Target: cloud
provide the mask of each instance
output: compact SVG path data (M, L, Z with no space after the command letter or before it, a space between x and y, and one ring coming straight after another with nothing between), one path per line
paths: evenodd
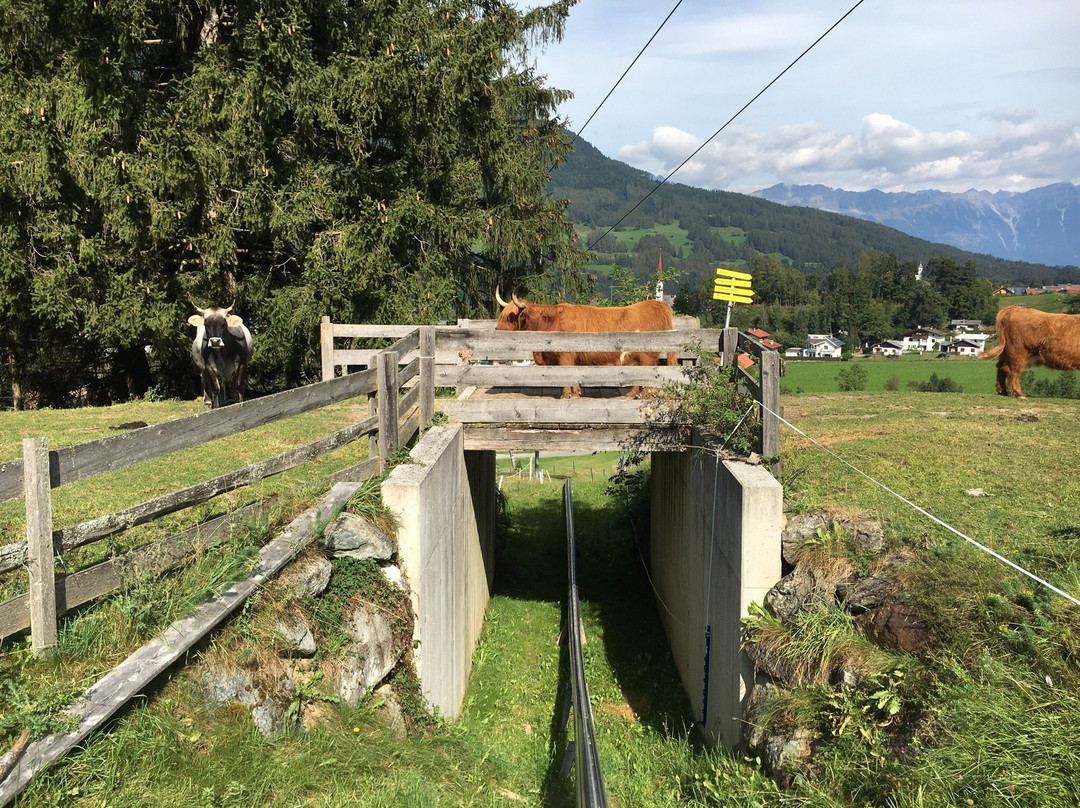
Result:
M1080 124L1044 123L1027 110L999 110L985 116L993 123L988 133L978 135L958 129L924 131L889 114L876 112L864 116L858 134L851 135L811 122L760 130L748 124L732 124L704 147L703 138L669 126L655 127L650 139L618 149L617 158L632 165L666 177L696 149L701 150L671 178L676 182L714 189L753 191L778 182L789 184L819 184L850 190L906 190L935 189L960 192L970 189L1022 191L1059 181L1080 182Z

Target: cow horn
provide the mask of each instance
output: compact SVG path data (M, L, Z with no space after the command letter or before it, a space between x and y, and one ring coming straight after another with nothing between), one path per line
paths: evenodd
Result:
M495 299L500 308L505 308L508 304L501 298L498 284L495 291Z
M519 300L516 294L512 294L512 300L515 305L519 307L519 309L524 309L527 305L525 301Z
M232 304L228 307L224 309L224 314L227 315L230 313L235 304L235 299Z

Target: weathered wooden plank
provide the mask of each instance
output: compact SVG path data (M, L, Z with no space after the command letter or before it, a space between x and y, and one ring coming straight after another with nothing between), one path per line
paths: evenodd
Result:
M49 456L47 438L26 438L22 441L24 461L24 489L27 537L27 557L29 577L29 605L33 655L40 658L50 654L57 641L57 625L51 495L49 483Z
M440 399L435 405L450 418L465 423L515 423L527 426L539 424L641 424L652 423L661 409L656 402L645 400L607 399L483 399Z
M335 374L333 334L333 326L328 315L320 318L320 345L321 377L322 381L327 381L333 378Z
M761 418L762 430L760 451L763 456L772 458L780 454L779 438L780 424L778 417L780 408L779 381L782 373L782 360L775 351L767 351L761 357L761 382L758 400L761 404Z
M399 383L402 387L406 386L416 378L418 377L420 368L420 360L418 354L407 364L403 367L399 367L398 378Z
M400 396L398 405L399 413L406 413L418 406L420 390L419 386L412 386L404 395ZM400 441L406 443L407 439ZM401 381L399 376L399 383Z
M378 374L378 385L377 416L379 420L379 454L385 468L398 446L398 426L399 422L398 395L399 386L398 382L397 353L387 351L380 355L376 369Z
M761 387L759 381L742 368L737 369L739 377L739 383L745 385L750 394L756 400L760 400L761 394Z
M712 329L706 330L631 332L609 332L587 333L532 331L492 331L476 329L459 329L455 331L437 331L437 344L439 348L454 350L471 350L475 357L508 349L526 349L530 351L678 351L687 345L698 344L715 351L719 345L721 331Z
M340 482L361 482L380 473L381 461L379 457L372 457L357 464L327 475L326 479L332 484Z
M399 359L407 353L418 350L419 346L419 327L413 326L410 331L399 339L394 343L382 350L396 353Z
M435 380L435 348L436 340L434 328L424 326L420 331L420 345L419 350L420 370L419 377L420 399L420 421L423 426L430 423L434 412Z
M552 366L481 365L436 366L435 372L438 386L517 387L555 387L580 384L591 387L606 387L661 386L665 383L683 382L687 379L683 367L651 366Z
M376 372L370 370L212 410L84 443L50 451L50 473L52 488L233 434L368 393L376 389ZM0 465L0 502L22 495L22 465L20 460Z
M11 773L0 784L0 805L7 803L23 790L36 773L64 755L87 737L129 700L136 695L223 620L229 616L253 593L287 564L314 537L317 527L345 504L359 486L354 483L340 483L317 506L292 522L280 536L261 550L258 563L250 576L232 586L169 627L92 686L80 702L69 707L67 713L78 719L78 727L66 733L50 733L31 743Z
M672 426L643 428L626 425L588 426L538 429L525 426L467 424L464 430L464 448L469 451L552 451L563 452L586 451L680 451L690 444L690 427Z
M134 550L124 556L112 558L77 572L57 578L56 591L57 613L62 614L117 589L127 580L160 572L185 560L194 552L212 548L239 522L260 510L261 503L254 503ZM29 594L25 593L0 603L0 640L29 627Z

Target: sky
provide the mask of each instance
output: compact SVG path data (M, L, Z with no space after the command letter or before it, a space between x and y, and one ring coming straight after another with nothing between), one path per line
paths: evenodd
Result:
M856 0L684 0L580 135L605 155L665 177L705 142L711 141L669 180L693 186L747 193L781 183L822 185L849 190L1024 191L1058 182L1080 183L1080 3L1070 0L865 0L855 8ZM563 40L533 51L534 68L550 85L575 94L557 110L570 130L578 132L675 5L677 0L581 0L572 8ZM841 22L744 111L744 107L841 18Z

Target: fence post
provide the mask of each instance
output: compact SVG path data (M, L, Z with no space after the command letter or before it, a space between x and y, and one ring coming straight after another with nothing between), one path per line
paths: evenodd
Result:
M57 624L51 500L51 487L48 444L46 437L23 439L24 493L25 497L32 651L35 657L46 657L57 643Z
M779 354L775 351L766 350L761 353L761 414L762 442L761 453L764 457L773 458L778 456L780 451L779 442L779 384L781 367ZM777 471L776 462L773 471Z
M398 422L399 418L398 407L399 401L398 366L399 356L397 352L386 351L378 353L377 375L379 430L379 452L382 466L385 470L391 456L395 453L398 447Z
M733 366L738 344L738 329L735 327L728 327L723 329L723 336L721 348L722 352L722 366L728 368Z
M435 329L430 326L420 327L419 353L420 357L419 400L421 429L425 428L431 421L434 414L435 384L435 352L436 338Z
M333 337L333 325L330 320L329 316L322 316L320 322L320 338L321 372L322 380L326 381L334 378L335 371L333 359L334 348Z

